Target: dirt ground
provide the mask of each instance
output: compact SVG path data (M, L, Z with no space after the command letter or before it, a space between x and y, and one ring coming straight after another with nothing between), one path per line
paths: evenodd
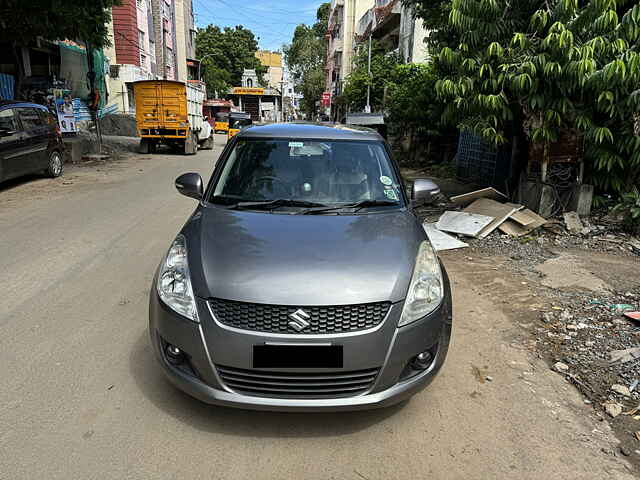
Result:
M554 235L546 232L519 239L511 239L495 231L488 239L470 241L471 247L440 253L447 261L466 262L464 273L476 293L488 299L519 326L512 342L519 343L533 355L545 360L551 370L558 361L569 367L558 372L584 396L584 403L595 423L609 421L621 443L618 452L610 450L604 453L627 455L640 473L640 416L632 410L640 405L640 394L636 388L626 396L611 390L612 385L632 386L640 377L640 360L613 365L609 361L610 352L640 346L640 323L625 318L622 311L613 307L622 305L640 311L640 257L621 247L603 251L581 245L580 241L569 242L572 246L562 246L566 241L557 242ZM603 408L610 403L622 406L622 413L612 418Z
M453 285L455 327L447 363L431 386L403 404L388 409L344 414L284 414L213 408L183 395L164 380L149 349L147 325L149 286L159 259L193 208L193 201L175 193L172 180L185 171L199 171L207 180L219 148L190 157L167 155L126 157L116 161L68 166L65 176L55 180L32 177L0 185L0 280L7 289L0 302L0 361L4 386L0 393L0 451L4 452L2 473L13 479L28 478L110 478L215 478L406 479L413 478L626 479L639 474L640 441L634 439L640 420L621 414L613 418L603 412L603 402L618 401L627 412L640 403L637 390L627 398L609 390L612 384L630 385L640 374L638 360L610 367L608 351L638 345L640 329L609 307L621 303L640 305L639 258L619 243L550 234L508 241L499 233L471 243L469 248L441 253ZM567 364L566 373L553 370L556 361Z

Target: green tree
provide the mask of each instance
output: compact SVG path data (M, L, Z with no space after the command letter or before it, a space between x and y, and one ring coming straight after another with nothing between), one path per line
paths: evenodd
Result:
M600 186L626 192L640 181L640 138L634 124L640 110L640 4L631 0L559 0L551 1L529 0L406 0L416 6L427 27L438 31L430 44L437 49L436 64L441 77L435 86L445 110L444 118L481 135L497 145L506 141L506 131L513 125L523 129L532 142L548 145L556 141L564 133L581 136L585 141L587 165L596 172L594 179ZM441 9L440 17L428 18L435 8Z
M343 92L348 109L352 111L363 111L366 104L368 86L370 86L370 104L373 111L383 110L389 102L385 102L385 92L388 85L393 79L395 67L400 63L397 55L385 54L385 49L375 40L372 44L371 65L371 76L368 72L368 48L359 50L354 59L354 65L351 73L346 79Z
M370 87L370 102L372 111L382 111L397 149L401 149L404 140L409 140L406 144L410 146L402 155L403 161L415 162L429 156L430 142L442 133L441 117L443 112L442 105L436 100L435 85L437 78L433 64L401 64L398 56L389 54L376 42L372 42L371 76L368 72L368 49L362 49L354 58L354 69L345 81L344 96L348 108L352 111L363 111L366 104L367 88Z
M70 39L90 42L93 47L99 48L109 44L107 27L111 19L111 7L120 4L120 0L32 0L28 1L20 0L3 0L0 4L0 41L11 42L18 40L23 44L28 44L38 38L43 38L47 40L59 40Z
M325 88L325 78L324 67L326 60L326 52L327 46L325 37L327 30L328 18L330 7L330 3L323 3L318 9L316 15L317 22L311 26L301 24L296 27L291 44L285 46L284 51L286 64L293 78L296 92L303 94L301 106L308 118L314 118L317 114L316 104Z
M120 0L32 0L28 1L20 0L3 0L0 4L0 42L6 42L12 45L15 62L18 68L16 79L15 89L19 92L24 74L19 51L20 46L28 45L40 38L51 41L68 39L86 42L93 48L99 48L109 45L108 30L108 25L111 19L111 7L120 4Z
M196 38L196 54L198 58L205 58L201 68L208 91L212 93L216 91L221 94L230 87L240 85L244 69L255 69L260 82L264 83L264 74L267 70L254 55L258 49L258 43L252 31L241 26L220 28L214 25L208 25L207 27L199 29Z

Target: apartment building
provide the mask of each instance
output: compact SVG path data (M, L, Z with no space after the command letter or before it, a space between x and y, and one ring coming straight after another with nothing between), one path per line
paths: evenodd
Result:
M112 10L112 19L109 30L112 46L105 49L105 55L109 63L109 74L106 80L108 92L108 104L115 106L120 113L133 113L135 109L135 100L133 96L133 82L150 79L163 79L185 81L196 78L197 64L195 57L195 32L192 0L122 0L120 6L114 6Z
M184 81L196 79L198 62L195 58L195 38L196 32L194 24L194 17L192 0L175 0L175 34L176 56L176 78L180 81Z
M376 0L374 5L363 14L358 20L356 30L356 42L360 45L368 41L369 37L377 41L384 47L386 51L398 54L404 63L420 63L428 61L428 53L424 41L429 32L425 29L421 19L416 18L413 8L402 4L401 0Z
M112 23L108 26L111 43L110 47L105 48L104 53L110 65L108 78L106 82L110 106L115 104L120 112L133 112L134 106L132 82L155 78L157 69L156 51L152 5L152 0L122 0L121 5L112 8Z
M282 54L278 52L274 52L262 50L256 52L255 55L260 61L263 66L267 67L267 71L265 78L268 87L271 88L280 90L283 79L283 67Z
M367 11L375 5L375 0L332 0L329 15L327 37L328 42L327 63L325 67L326 77L326 92L330 93L333 105L335 97L342 95L343 82L351 72L356 43L356 23Z

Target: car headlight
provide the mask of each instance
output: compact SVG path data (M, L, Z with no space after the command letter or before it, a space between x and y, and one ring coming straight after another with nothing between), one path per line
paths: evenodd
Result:
M183 235L178 235L172 244L168 252L162 261L160 268L156 287L159 297L166 305L179 314L195 322L199 321L190 279L187 257L186 241Z
M443 298L444 292L442 273L439 261L431 245L428 241L423 241L420 245L416 259L414 270L405 301L401 317L397 326L403 326L415 321L429 314L439 306Z

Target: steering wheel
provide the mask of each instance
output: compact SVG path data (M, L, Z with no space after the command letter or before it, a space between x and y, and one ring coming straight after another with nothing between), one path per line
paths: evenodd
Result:
M253 184L256 185L267 182L271 182L274 187L275 191L277 186L283 192L285 197L290 194L290 188L288 184L279 178L272 176L261 176L253 181Z

